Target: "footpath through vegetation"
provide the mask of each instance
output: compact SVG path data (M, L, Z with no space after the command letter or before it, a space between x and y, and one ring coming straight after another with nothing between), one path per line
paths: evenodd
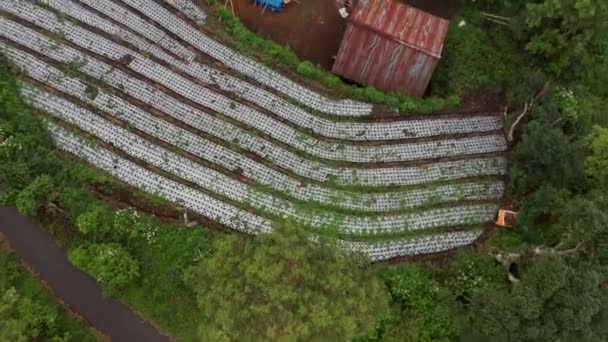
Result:
M162 335L149 323L145 321L130 309L116 299L104 297L101 287L95 280L71 264L63 251L49 235L14 209L0 208L0 232L6 236L11 247L26 263L49 287L58 300L79 315L101 333L114 342L147 341L153 342L170 341L167 337ZM68 335L68 339L74 339L78 337ZM43 317L42 313L31 313Z

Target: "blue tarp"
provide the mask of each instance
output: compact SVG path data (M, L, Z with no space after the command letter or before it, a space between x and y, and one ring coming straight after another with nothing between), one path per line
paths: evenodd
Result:
M266 6L271 9L277 11L281 10L284 6L284 4L283 0L249 0L257 4L261 5Z

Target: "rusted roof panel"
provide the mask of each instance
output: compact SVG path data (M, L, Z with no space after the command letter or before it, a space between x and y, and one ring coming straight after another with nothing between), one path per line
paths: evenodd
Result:
M372 86L387 91L401 91L413 96L422 96L424 93L440 57L449 22L393 0L373 0L368 2L360 1L350 20L333 68L333 72L358 83Z

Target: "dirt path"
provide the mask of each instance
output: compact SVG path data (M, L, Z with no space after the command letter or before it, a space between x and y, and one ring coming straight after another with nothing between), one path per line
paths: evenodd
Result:
M36 226L33 222L19 214L15 209L0 208L0 230L6 237L12 249L37 273L40 278L46 282L54 294L72 310L81 316L92 326L113 341L144 341L148 342L165 341L171 341L168 337L161 335L155 328L117 300L103 297L100 288L93 279L70 264L64 252L46 232Z

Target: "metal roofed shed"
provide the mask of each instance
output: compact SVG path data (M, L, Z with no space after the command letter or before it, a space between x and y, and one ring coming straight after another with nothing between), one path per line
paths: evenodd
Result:
M403 92L411 96L423 96L436 66L440 60L444 41L448 31L449 21L406 5L396 0L359 0L350 17L332 72L356 83L377 88L389 92Z

